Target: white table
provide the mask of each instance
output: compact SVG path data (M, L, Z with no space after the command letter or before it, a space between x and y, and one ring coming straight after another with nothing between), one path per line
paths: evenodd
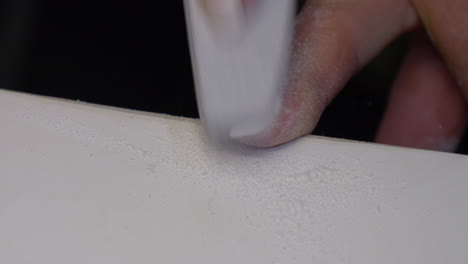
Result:
M308 137L275 149L238 152L219 152L206 144L198 121L66 101L4 91L0 91L0 244L0 263L16 264L29 263L63 264L104 263L225 263L409 263L413 264L468 263L468 160L466 156L320 138Z

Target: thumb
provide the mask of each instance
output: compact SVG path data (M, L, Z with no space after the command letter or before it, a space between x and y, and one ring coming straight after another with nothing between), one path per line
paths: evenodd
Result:
M283 92L283 100L281 109L274 122L266 129L259 134L240 139L243 143L257 147L270 147L285 143L303 135L309 134L315 127L324 109L342 88L352 75L361 68L392 40L403 32L410 30L417 25L417 17L407 0L381 0L377 5L374 0L318 0L309 0L300 14L296 27L294 48L290 70L289 83Z

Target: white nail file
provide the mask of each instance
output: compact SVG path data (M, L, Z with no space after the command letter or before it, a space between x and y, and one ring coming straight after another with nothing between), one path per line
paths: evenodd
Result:
M215 7L210 6L212 1L192 0L184 0L193 69L199 111L206 133L211 140L220 143L228 143L240 138L259 133L269 125L275 117L280 107L281 101L281 92L286 81L293 27L295 7L295 1L289 0L259 0L246 7L241 0L217 0ZM226 1L226 8L218 8L224 6L220 2Z

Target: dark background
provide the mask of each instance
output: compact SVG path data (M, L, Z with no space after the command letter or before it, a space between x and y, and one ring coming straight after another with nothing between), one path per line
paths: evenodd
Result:
M0 5L0 87L27 92L147 111L190 117L198 117L186 33L182 0L160 1L101 0L97 1L28 0L3 0ZM407 37L403 36L392 44L358 75L353 78L344 90L332 103L325 112L313 134L358 140L372 141L385 107L387 95L407 46ZM458 152L468 154L467 135Z

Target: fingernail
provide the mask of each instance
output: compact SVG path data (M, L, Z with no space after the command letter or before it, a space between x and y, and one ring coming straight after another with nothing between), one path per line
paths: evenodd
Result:
M240 40L246 29L247 24L246 17L246 11L244 7L244 2L240 0L201 0L201 5L207 18L208 27L210 28L215 39L224 44L231 44L236 43Z

